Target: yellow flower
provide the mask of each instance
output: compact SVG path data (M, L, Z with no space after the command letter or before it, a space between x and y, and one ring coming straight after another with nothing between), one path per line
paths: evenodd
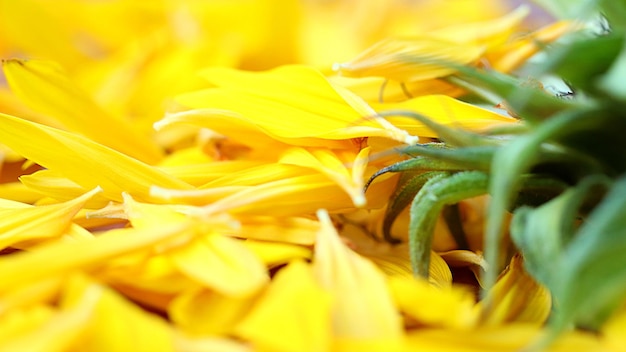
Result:
M381 221L398 177L386 174L364 191L364 182L377 170L403 158L389 149L435 139L438 134L412 118L376 115L388 110L417 112L447 126L476 131L518 121L455 99L463 92L444 80L457 71L445 62L511 71L542 47L574 28L563 21L516 38L527 10L523 7L505 15L501 1L340 1L256 0L234 1L92 1L0 0L0 50L7 87L0 85L0 350L189 351L307 351L519 350L539 339L552 304L547 290L527 276L517 255L485 298L479 299L480 274L488 269L481 254L484 199L468 200L459 205L469 248L459 249L442 220L437 227L428 281L412 277L407 246L380 242ZM620 347L622 320L620 313L596 336L575 330L558 341L554 349ZM469 287L458 285L464 265L475 271ZM329 77L332 62L340 62L340 73L363 78ZM392 231L406 236L406 220L402 215ZM382 82L395 79L386 86L378 102Z

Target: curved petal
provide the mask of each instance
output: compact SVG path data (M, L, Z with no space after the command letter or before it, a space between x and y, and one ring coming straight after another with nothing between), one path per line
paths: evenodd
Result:
M326 211L319 210L318 214L322 227L319 232L315 248L313 263L313 272L320 285L330 292L333 299L332 316L334 335L340 338L375 339L393 339L400 338L403 334L400 318L393 304L391 294L386 284L385 275L373 263L348 249L341 241Z

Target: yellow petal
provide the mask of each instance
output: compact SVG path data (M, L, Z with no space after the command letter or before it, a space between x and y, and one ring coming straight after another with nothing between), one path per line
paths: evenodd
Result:
M532 56L544 48L546 44L554 41L566 34L580 28L580 25L569 21L560 21L548 25L528 35L497 48L486 54L486 58L492 68L502 72L509 72L517 68Z
M331 325L331 312L332 298L316 281L311 272L311 268L301 261L296 260L278 272L272 283L250 312L237 326L235 330L237 335L246 340L250 341L254 347L260 351L329 351L332 330Z
M159 226L147 229L138 230L134 229L126 229L112 230L91 240L71 243L61 242L52 244L35 251L9 255L0 257L0 272L14 273L0 276L0 291L5 291L9 288L19 286L23 284L43 279L49 276L66 273L77 268L86 269L92 268L106 260L141 249L147 248L164 241L170 240L179 236L185 236L189 224L176 224L167 226Z
M341 187L350 195L356 207L364 206L366 201L363 190L364 186L364 172L369 150L369 148L362 149L358 154L354 156L354 162L353 169L349 170L346 166L346 161L340 160L338 156L330 150L324 149L317 149L291 148L282 154L280 161L282 163L301 166L311 168L318 171L327 176Z
M520 255L516 255L512 259L506 271L501 276L494 287L489 291L487 296L477 305L477 309L481 310L482 318L482 323L486 325L498 325L513 322L519 322L539 324L543 324L551 311L552 306L552 302L550 294L548 290L533 279L523 268L523 263Z
M273 138L296 143L300 138L315 138L334 140L376 136L390 138L402 142L413 143L415 139L402 130L382 125L373 119L365 119L374 111L356 97L346 101L343 96L352 94L344 90L338 94L333 85L319 72L306 66L284 66L270 71L262 72L246 72L223 68L214 68L206 71L203 75L220 88L182 95L179 99L182 104L191 108L206 108L227 110L234 112L236 116L231 120L244 120L256 126ZM220 130L220 126L205 126L227 135ZM276 116L287 116L287 118L276 118Z
M7 351L66 351L76 347L87 329L95 307L102 294L101 290L95 287L91 287L70 304L66 305L56 313L51 316L47 321L31 331L3 340L0 344L0 349Z
M256 256L238 240L220 235L212 234L198 239L174 250L169 253L170 258L181 271L198 282L221 293L241 297L253 294L263 287L270 280L266 268Z
M0 250L23 242L58 237L64 234L70 228L72 219L75 215L93 195L102 191L99 187L71 201L52 205L30 206L15 208L6 208L0 207Z
M167 131L173 127L188 125L206 128L214 130L251 148L257 148L262 147L266 152L273 153L274 148L281 150L286 145L278 140L267 135L263 129L247 119L235 112L216 108L197 108L193 110L166 114L164 118L154 123L154 128L160 132ZM198 100L197 104L187 102L188 106L206 106L200 102L205 91L199 92L189 93L179 98L184 101L194 101Z
M458 329L467 329L475 325L477 319L477 315L474 310L474 294L468 290L454 286L442 287L436 287L423 280L407 277L394 276L389 279L389 285L394 297L394 300L400 311L404 312L420 326L424 325L430 327L444 327Z
M175 351L194 352L254 352L248 344L231 339L216 337L193 337L180 334L175 334Z
M341 241L327 213L320 210L318 214L322 227L319 231L314 254L313 272L320 285L330 292L333 298L332 315L334 335L338 337L364 339L391 339L400 338L403 334L400 317L393 304L391 294L388 289L385 276L373 263L348 249Z
M450 67L450 64L464 65L477 61L484 52L484 47L477 45L458 43L432 37L424 37L410 39L400 39L392 38L383 40L375 44L354 59L346 63L338 64L335 69L343 75L355 77L377 76L402 82L407 82L432 79L446 76L455 73L455 69Z
M89 314L89 321L88 328L80 342L80 346L86 350L97 352L98 351L174 351L172 331L164 320L140 308L126 300L114 291L99 285L90 282L87 278L79 276L73 276L67 286L62 298L61 306L71 304L75 300L82 300L90 295L90 291L99 291L100 295L93 309Z
M271 241L290 243L302 245L313 245L316 235L320 227L319 222L305 217L277 217L260 215L258 216L246 216L241 219L241 231L235 235L249 239Z
M187 217L183 214L179 213L164 205L158 205L142 203L136 201L128 194L124 193L123 196L124 200L123 207L124 211L134 228L148 228L154 226L157 224L180 223L186 221Z
M484 275L484 272L488 269L488 265L481 252L475 252L467 250L449 250L451 251L441 252L439 254L444 261L451 267L455 268L462 267L469 267L481 287L482 287L482 282L481 280Z
M252 305L256 296L244 297L235 297L223 294L203 288L197 288L185 291L177 296L167 308L168 315L173 322L188 334L209 336L214 335L227 335L232 334L235 326L248 312Z
M19 181L30 190L39 194L38 201L44 196L61 201L67 201L76 198L89 190L81 186L57 172L47 169L43 169L27 175L20 176ZM87 202L87 207L97 207L110 201L102 194L97 194Z
M601 331L604 341L606 345L610 350L615 351L619 351L623 350L626 345L626 334L623 333L626 331L626 309L623 308L615 314L602 326Z
M161 152L155 143L146 136L138 132L131 123L108 113L94 102L87 94L79 89L67 76L59 66L52 62L35 60L20 60L15 59L2 61L6 78L13 92L32 108L55 118L68 129L135 158L150 163L156 163L161 157ZM89 111L89 119L84 115Z
M6 341L19 336L24 335L37 330L43 328L47 322L51 320L56 312L50 305L34 304L32 306L14 310L15 311L4 312L0 316L0 325L3 329L0 329L0 350L6 350L3 345Z
M387 275L404 276L402 277L412 278L413 274L409 258L403 258L391 256L376 256L371 254L366 256L377 264ZM452 283L452 274L446 262L435 252L431 252L431 260L429 270L429 282L433 285L439 287L449 287Z
M262 185L269 182L276 181L297 176L315 174L312 170L295 165L289 165L282 163L264 163L264 164L245 169L235 172L223 174L198 188L203 189L208 189L227 186L245 186Z
M5 293L0 298L0 317L13 310L18 311L22 309L30 307L32 308L36 307L40 304L46 304L51 302L58 297L57 295L63 281L58 277L51 277L30 284ZM2 335L5 329L0 329L0 342L5 335ZM6 325L0 324L1 327Z
M460 23L457 25L453 25L432 31L428 34L435 37L444 39L459 43L465 43L484 44L491 46L503 43L515 31L522 21L530 12L529 6L520 6L506 15L494 19L481 21L470 23Z
M43 5L37 1L14 2L3 4L3 10L0 14L0 29L5 34L11 45L7 49L28 53L34 57L53 57L71 67L85 60L87 53L83 52L76 43L76 33L72 31L71 24L66 18L75 14L72 7L56 6L52 8ZM31 30L24 32L25 18ZM63 9L64 11L54 11L54 9Z
M426 95L446 95L452 97L457 97L465 93L464 90L441 79L435 79L412 82L402 82L390 81L382 77L365 77L357 78L341 76L332 76L329 78L333 83L345 87L363 99L372 106L378 103L387 102L398 102L407 100L407 96L406 92L408 91L412 97L416 97Z
M166 254L155 255L154 249L140 251L108 260L105 266L100 271L100 278L136 300L160 309L165 309L171 297L196 285L193 281L182 274Z
M37 124L8 115L0 114L0 140L28 159L33 161L68 178L86 189L92 189L99 185L103 188L105 196L114 200L121 201L121 193L126 191L140 199L150 199L149 188L153 185L176 189L191 189L191 186L153 167L78 135ZM38 143L31 143L34 139Z
M418 329L408 334L407 351L419 349L429 351L453 351L476 352L512 352L523 351L528 348L542 336L543 330L538 326L531 324L521 324L509 324L504 326L490 327L468 330L430 329ZM579 331L574 331L564 335L551 346L547 351L557 352L584 351L607 351L595 335Z
M310 259L312 254L310 249L300 246L287 243L272 242L249 240L247 240L242 243L253 252L269 269L289 262L295 259Z
M352 208L353 204L350 198L333 182L323 175L315 174L287 178L255 186L244 187L232 186L236 191L230 191L230 187L220 187L213 189L190 191L172 191L155 188L153 192L153 196L194 204L210 203L193 214L201 216L226 212L249 215L293 216L313 213L318 209L324 207L335 210Z
M183 181L195 186L200 186L208 183L220 177L238 175L239 172L256 167L261 166L262 162L255 160L235 160L231 161L225 161L197 164L188 163L181 165L164 167L162 166L159 168L169 174Z
M12 200L24 203L33 203L42 197L42 194L33 189L27 187L21 182L9 182L5 183L0 183L0 198Z
M381 112L395 110L403 110L415 112L425 116L440 124L467 130L476 131L483 131L487 128L501 124L510 123L517 123L517 119L506 117L495 112L443 95L427 95L396 103L371 104L377 111ZM405 129L415 135L427 137L438 137L434 132L414 119L394 116L386 119L396 126Z

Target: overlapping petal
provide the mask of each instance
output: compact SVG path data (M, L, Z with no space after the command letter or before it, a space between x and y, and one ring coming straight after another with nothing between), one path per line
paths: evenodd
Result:
M121 201L121 194L126 191L142 199L150 199L149 188L154 185L177 189L188 189L193 188L186 183L166 174L158 169L79 135L45 126L0 113L0 139L14 150L26 158L59 174L87 189L92 189L98 186L102 187L104 195L111 199ZM37 140L37 143L30 143L31 139Z
M484 47L480 45L453 42L448 40L430 37L409 39L386 39L376 44L351 61L337 65L335 69L344 75L354 77L379 76L402 82L407 82L425 80L443 77L457 72L450 64L461 65L475 63L485 51Z
M322 287L332 294L333 300L332 310L333 332L339 338L345 338L369 340L394 340L400 338L403 334L400 318L393 304L391 293L386 286L384 274L371 262L348 249L339 239L338 235L326 211L319 211L318 215L322 226L318 234L313 261L313 271L316 279Z
M516 137L519 121L462 101L465 90L453 85L460 65L509 72L547 44L578 27L561 21L520 37L517 33L529 9L522 7L498 18L502 3L495 0L361 3L354 1L315 2L260 0L231 2L165 1L148 2L59 0L52 8L45 0L0 1L0 56L39 57L44 60L3 60L7 81L16 95L0 91L0 163L0 329L0 350L307 351L520 350L540 340L553 303L547 290L526 273L517 255L485 297L478 295L483 272L494 272L482 256L486 199L465 200L458 205L460 229L447 218L438 218L428 280L411 276L406 220L401 215L390 232L405 244L385 243L380 233L384 212L399 177L387 173L363 192L366 177L403 157L392 148L440 137L417 120L401 116L403 111L420 114L443 126L480 133L502 123L512 134L488 139L494 146ZM554 350L621 348L624 312L619 312L594 334L574 330L556 341ZM340 60L339 74L362 78L328 77L330 62ZM303 62L325 63L320 68L296 64ZM389 110L399 111L396 116L376 115Z
M68 234L72 225L72 219L91 197L102 190L96 187L95 189L73 200L67 202L52 205L32 206L20 203L14 203L8 204L5 202L0 203L0 248L32 246L34 243L48 239L59 238L64 234ZM79 230L74 230L77 234Z
M150 163L155 163L161 158L162 152L145 131L140 131L128 121L109 113L92 100L89 95L72 83L60 66L52 62L33 60L15 60L2 61L5 75L12 91L34 110L41 112L55 119L63 126L70 130L83 135L96 142L110 147L135 158ZM110 138L113 134L117 138Z
M179 98L180 103L190 108L200 109L204 108L219 109L230 111L225 120L242 120L257 127L274 139L297 145L310 145L315 142L310 139L338 140L372 136L385 137L408 143L415 140L404 131L380 124L377 120L365 119L374 113L369 106L355 97L346 102L342 95L351 94L345 91L338 93L323 75L316 70L303 66L286 66L264 72L246 72L223 68L214 68L204 72L204 76L219 87L184 95ZM219 119L206 120L205 126L239 140L247 137L221 132L225 122L220 123ZM246 101L245 105L240 104L242 100ZM321 144L318 140L313 146Z
M251 342L255 348L261 351L322 351L330 349L333 330L330 324L333 304L333 296L323 288L312 273L312 269L303 262L296 260L279 272L270 286L256 303L248 315L236 326L235 330L237 335ZM276 331L281 331L281 334L275 334Z
M437 122L437 123L460 128L466 130L483 131L494 126L506 124L515 124L517 120L477 106L463 102L445 95L428 95L407 100L402 102L392 103L372 104L373 108L379 112L390 111L410 111L419 113ZM414 119L404 117L389 117L388 120L397 127L402 128L415 135L427 137L438 137L434 132Z
M489 293L478 306L482 311L482 316L483 324L488 325L498 325L510 322L521 322L528 323L543 324L550 313L552 302L550 294L548 290L537 282L529 275L524 270L522 266L522 260L520 256L515 256L511 261L507 270L502 274L495 286L491 289Z

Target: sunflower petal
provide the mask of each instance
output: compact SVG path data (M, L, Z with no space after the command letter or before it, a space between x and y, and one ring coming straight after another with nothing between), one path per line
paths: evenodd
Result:
M470 291L457 287L435 287L424 280L411 277L404 277L397 276L389 278L389 286L393 294L394 300L399 309L419 324L431 327L442 327L458 329L467 329L475 325L478 317L474 310L474 295ZM421 301L425 304L415 304Z
M385 275L373 263L348 249L340 240L327 212L320 209L317 213L322 226L318 234L313 263L313 271L316 278L321 285L333 295L332 316L334 333L338 338L377 339L393 339L401 337L403 333L401 321L392 302L392 298L385 281Z
M126 191L141 199L150 199L149 190L152 185L176 189L191 189L191 186L155 168L81 136L34 123L4 114L0 114L0 140L18 153L42 166L61 174L86 189L93 189L99 185L103 188L105 196L110 199L120 201L122 192ZM34 139L38 143L31 143Z
M444 39L460 43L468 43L485 44L489 46L500 44L507 40L512 33L525 17L530 13L530 7L523 5L505 15L494 19L470 23L460 23L457 25L453 25L432 31L429 34L435 37Z
M287 243L261 241L247 240L242 243L259 257L264 264L269 268L272 268L289 262L296 259L310 259L312 255L311 250L307 248Z
M336 69L343 75L354 77L378 76L402 82L407 82L425 80L443 77L457 72L450 64L464 65L477 61L484 52L484 46L449 41L432 37L421 37L413 39L385 39L375 44L351 61L337 65Z
M317 149L309 150L302 148L290 148L282 154L280 161L282 163L301 166L311 168L318 171L327 176L341 187L348 193L352 199L355 206L360 207L365 205L366 199L363 191L364 185L363 175L368 156L369 148L362 149L353 159L356 167L349 171L344 161L340 160L338 156L330 150L322 149Z
M61 306L70 305L76 300L80 301L90 296L90 292L99 292L98 301L94 305L93 310L89 312L89 323L79 345L89 351L126 351L130 350L137 351L173 351L172 331L164 320L137 307L112 290L91 282L84 276L77 275L71 277L62 296Z
M266 268L256 256L238 240L215 234L211 234L187 244L170 252L169 256L183 273L202 284L223 294L242 297L253 294L263 287L270 280Z
M176 296L167 309L168 314L174 323L181 327L185 332L196 335L225 335L233 333L235 325L245 317L257 296L243 297L235 297L223 294L203 288L194 288L196 289L187 290Z
M550 312L552 305L551 297L549 292L546 288L539 284L529 275L523 269L520 255L513 257L507 270L500 278L488 293L484 300L477 305L477 309L482 310L482 323L486 325L498 325L513 322L535 323L539 325L544 323Z
M259 350L288 351L324 351L329 350L331 338L331 330L330 326L332 298L316 281L309 266L300 260L296 260L279 271L268 289L251 310L250 314L237 325L236 330L237 335L249 341Z
M15 208L8 208L0 207L0 249L19 244L22 242L59 237L68 231L71 225L72 219L90 198L101 191L100 187L95 189L71 201L58 204L38 206L34 207L30 206Z
M10 273L20 273L16 275L0 275L0 291L5 291L9 288L16 287L26 283L37 281L50 276L65 273L76 268L91 268L105 260L117 257L140 249L149 248L154 245L177 237L186 235L188 224L173 224L175 225L162 226L139 230L135 229L126 229L112 230L89 241L85 241L69 243L61 242L52 244L35 251L0 257L0 271Z
M32 108L55 118L68 129L81 134L95 141L138 159L150 163L158 162L162 154L157 145L146 136L141 134L129 122L108 113L94 102L87 94L79 89L67 76L59 66L52 62L36 60L20 60L15 59L2 61L6 78L13 92ZM87 120L85 112L90 112Z
M296 142L300 139L307 138L338 140L372 136L385 137L408 143L414 142L415 138L408 135L405 131L382 125L375 120L364 118L372 115L373 111L361 100L353 95L348 103L343 96L353 94L344 89L339 94L334 87L319 71L303 66L285 66L266 72L246 72L223 68L213 68L204 72L204 76L220 88L191 93L178 97L182 104L191 108L207 108L228 110L236 114L233 120L243 120L254 125L275 139ZM208 127L222 133L219 125ZM289 116L289 118L274 118L277 116ZM247 104L240 104L243 99Z
M507 117L492 111L443 95L427 95L396 103L371 104L377 112L383 112L387 110L400 111L404 110L418 113L431 119L439 124L471 131L483 131L488 128L501 124L505 124L518 123L517 119ZM411 118L410 117L387 117L387 120L397 127L405 129L414 135L428 137L438 137L436 133L424 125Z

